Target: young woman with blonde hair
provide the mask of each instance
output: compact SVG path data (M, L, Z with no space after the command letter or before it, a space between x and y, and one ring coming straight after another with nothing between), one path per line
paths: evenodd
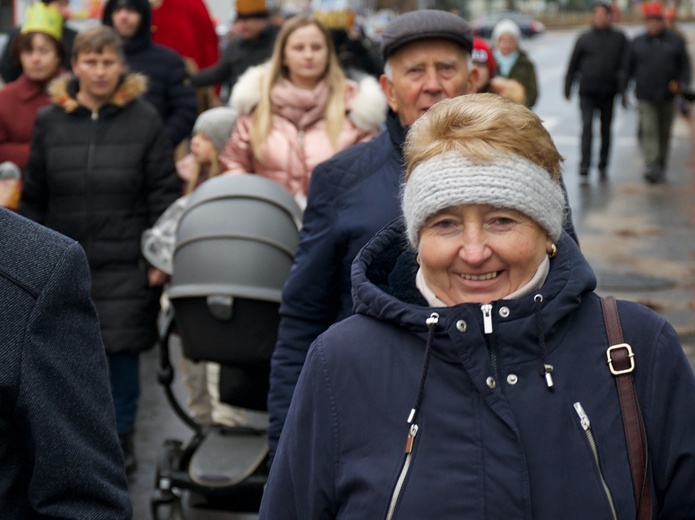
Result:
M285 23L276 41L273 54L269 62L246 71L234 88L229 104L240 113L233 133L220 158L225 173L255 173L272 179L285 186L304 206L311 172L316 165L355 143L371 139L378 131L385 118L387 106L379 85L372 77L365 77L358 83L346 78L339 65L329 32L323 24L311 16L301 15L292 18Z

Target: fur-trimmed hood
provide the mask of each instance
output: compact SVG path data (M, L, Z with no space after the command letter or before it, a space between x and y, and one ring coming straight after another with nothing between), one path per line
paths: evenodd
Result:
M80 105L76 98L77 93L79 89L79 83L77 78L70 74L66 74L55 79L48 87L48 93L52 103L63 108L68 113L74 112ZM147 78L143 74L137 73L127 73L125 75L108 103L117 107L121 107L125 106L144 94L147 89Z
M347 116L357 128L363 131L372 131L380 126L385 122L388 106L384 95L378 82L371 76L365 76L357 82L348 79L348 87L346 93L346 106ZM228 104L242 114L250 114L260 100L261 88L263 82L269 73L270 61L250 68L239 78L234 87Z

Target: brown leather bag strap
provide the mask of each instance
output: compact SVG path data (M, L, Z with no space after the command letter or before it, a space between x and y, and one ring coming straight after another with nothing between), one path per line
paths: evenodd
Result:
M607 352L607 359L611 372L615 377L619 398L633 483L638 520L646 520L652 518L652 505L651 486L649 481L647 468L648 462L646 433L632 377L635 366L634 354L630 345L624 342L622 330L615 297L609 296L601 299L603 313L609 344Z

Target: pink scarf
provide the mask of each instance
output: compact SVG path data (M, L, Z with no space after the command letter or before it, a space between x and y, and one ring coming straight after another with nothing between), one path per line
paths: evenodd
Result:
M323 118L325 106L328 98L329 88L325 81L320 81L313 90L300 89L288 80L282 80L272 88L270 92L272 112L290 121L300 130L305 128Z

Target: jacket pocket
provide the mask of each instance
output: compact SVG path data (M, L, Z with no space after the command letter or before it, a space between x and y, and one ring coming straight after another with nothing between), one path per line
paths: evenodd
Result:
M612 494L604 477L600 462L598 449L591 427L590 421L580 402L575 402L573 406L579 418L581 427L584 431L593 456L595 467L605 496L610 508L612 517L614 520L618 520L617 512Z

